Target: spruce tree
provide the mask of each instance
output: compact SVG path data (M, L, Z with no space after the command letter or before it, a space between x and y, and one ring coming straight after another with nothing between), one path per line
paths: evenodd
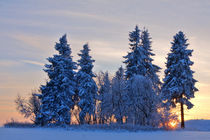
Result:
M75 94L75 85L76 87L75 74L76 64L72 59L70 46L67 42L66 34L60 38L59 43L56 43L55 48L58 52L60 54L56 54L51 57L47 58L50 64L46 64L45 67L44 71L48 74L49 79L46 84L47 85L43 85L40 87L41 93L40 97L41 99L41 111L39 116L38 117L39 122L40 120L41 125L47 125L53 123L58 125L69 124L70 124L71 118L70 109L73 108L74 104L73 97Z
M129 39L130 43L129 43L131 51L125 56L124 57L126 60L124 62L126 65L126 69L125 73L126 79L130 79L133 75L145 75L147 71L146 67L144 65L145 62L144 61L146 57L145 55L144 48L141 46L140 41L140 31L138 27L139 26L136 26L134 31L130 32L129 35Z
M151 81L153 86L153 88L158 95L160 91L160 89L161 83L159 77L157 73L160 72L160 67L152 63L153 61L152 56L156 56L154 55L156 54L152 53L151 44L152 43L150 35L147 29L145 29L142 31L141 40L141 44L144 50L145 56L146 56L144 60L144 63L147 70L145 74L142 76L144 76L148 77Z
M193 63L190 59L190 55L191 57L192 55L193 50L187 49L188 45L187 40L183 32L181 31L175 35L172 44L171 51L168 55L167 60L165 73L165 77L163 80L164 82L162 88L162 96L164 101L168 107L176 107L176 103L180 103L181 107L181 127L183 128L185 127L184 122L184 110L183 106L186 105L188 109L192 109L193 105L190 101L191 98L194 98L194 93L199 90L194 86L197 81L193 78L193 73L195 72L191 70L191 65L192 67Z
M143 110L148 110L146 106L142 105L142 100L135 100L138 99L144 98L149 102L149 100L155 104L158 103L156 99L155 102L153 97L158 98L160 97L156 96L157 95L158 95L160 91L160 85L161 83L157 74L158 71L159 73L160 68L152 63L153 59L151 57L155 55L152 53L151 44L151 38L148 32L148 30L145 30L141 33L137 25L134 31L133 31L129 33L130 49L131 51L123 58L127 59L123 62L127 65L126 66L125 76L127 80L127 97L128 97L126 105L127 105L128 117L128 123L139 123L144 125L148 123L144 122L147 120L148 122L149 115L143 115L145 114ZM139 84L141 85L135 85L141 87L142 85L138 81L142 81L138 78L142 76L149 81L147 82L152 84L152 86L151 93L155 95L151 96L148 92L144 92L144 89L138 89L134 86L132 85ZM143 121L137 119L143 116L144 116ZM155 111L156 109L154 104L153 109ZM149 96L143 95L147 93ZM141 105L141 110L138 109ZM139 93L136 93L137 90ZM145 85L147 85L146 82ZM135 83L136 80L137 82Z
M94 115L96 102L97 91L97 87L95 82L93 79L95 76L93 72L92 73L93 63L96 60L93 60L89 54L90 50L88 44L86 44L83 46L83 50L79 51L82 53L78 54L81 57L79 61L78 59L79 70L77 74L77 83L78 87L77 88L79 100L78 106L79 106L81 110L79 114L80 123L83 124L85 123L85 118L86 116L90 118L91 115Z
M157 89L159 89L161 83L157 74L160 70L161 69L159 66L152 64L153 60L151 57L154 56L154 53L152 53L151 44L151 38L149 33L148 30L144 29L141 33L141 35L140 36L140 31L138 27L139 26L136 26L134 31L129 33L129 39L130 43L129 43L131 51L123 58L127 59L123 62L126 64L126 69L125 74L127 79L131 78L133 74L134 75L141 75L147 77L154 83L154 87Z

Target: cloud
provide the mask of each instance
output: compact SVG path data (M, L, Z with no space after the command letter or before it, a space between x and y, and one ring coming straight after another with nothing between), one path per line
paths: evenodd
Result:
M38 28L44 27L48 27L49 25L49 23L39 20L27 19L18 20L18 19L6 17L2 17L1 19L0 17L0 21L2 25L3 23L9 25L7 24L15 26L19 25L23 26L36 27L40 27Z
M21 60L23 63L35 65L40 66L44 66L44 63L38 62L39 61L27 60Z
M30 47L36 48L41 51L45 51L49 50L49 46L53 44L52 43L56 42L51 40L54 38L53 37L47 36L38 35L26 33L15 33L7 35L10 36L10 37L23 43L24 43L24 46L28 48L32 48Z
M0 60L0 66L1 68L5 67L3 68L10 67L15 67L20 66L24 64L30 64L40 66L44 66L44 63L38 61L30 60Z
M105 22L116 23L122 23L118 20L120 19L118 19L110 17L101 16L94 14L87 13L81 12L76 12L68 10L46 10L44 11L35 11L31 14L43 16L51 16L56 17L54 16L61 17L74 17L82 19L96 20Z
M108 41L96 40L94 41L88 41L91 43L89 43L92 49L92 52L97 56L101 56L102 58L106 57L105 59L117 58L121 57L126 54L126 52L127 48L122 49L122 46L121 48L117 47L120 46L120 42L119 44L117 43L113 43Z

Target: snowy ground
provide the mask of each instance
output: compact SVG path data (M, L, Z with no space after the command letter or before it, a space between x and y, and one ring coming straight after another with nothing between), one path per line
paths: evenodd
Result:
M89 131L75 129L71 130L69 130L61 128L8 128L0 127L0 140L210 140L210 120L190 120L186 122L186 129L184 130L168 131L147 131L131 132L120 130L113 131L99 130L87 130Z
M2 128L4 127L0 128L0 140L210 140L210 132L206 131L153 131L144 131L136 132L116 131L112 132L110 131L95 131L73 130L69 130L54 128Z

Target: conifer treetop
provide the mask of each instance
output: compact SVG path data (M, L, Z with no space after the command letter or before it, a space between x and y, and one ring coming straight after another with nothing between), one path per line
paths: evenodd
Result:
M139 45L140 41L140 30L138 26L136 24L134 31L130 32L129 35L129 41L130 41L129 45L130 45L132 50L134 50L136 46L137 47Z
M69 56L70 56L71 52L70 46L67 42L67 35L65 34L59 39L59 43L56 43L55 48L59 53L60 55Z
M88 44L87 42L84 46L83 44L83 49L79 51L81 52L78 54L81 58L82 59L78 60L78 65L80 66L79 71L81 71L86 72L86 73L91 75L92 77L96 77L95 76L92 71L93 65L92 63L96 61L94 60L93 60L89 53L90 51Z

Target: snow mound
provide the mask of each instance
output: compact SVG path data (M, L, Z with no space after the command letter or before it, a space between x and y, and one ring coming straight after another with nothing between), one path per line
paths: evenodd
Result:
M185 126L186 124L186 130L201 131L210 131L210 120L190 120L186 121Z

